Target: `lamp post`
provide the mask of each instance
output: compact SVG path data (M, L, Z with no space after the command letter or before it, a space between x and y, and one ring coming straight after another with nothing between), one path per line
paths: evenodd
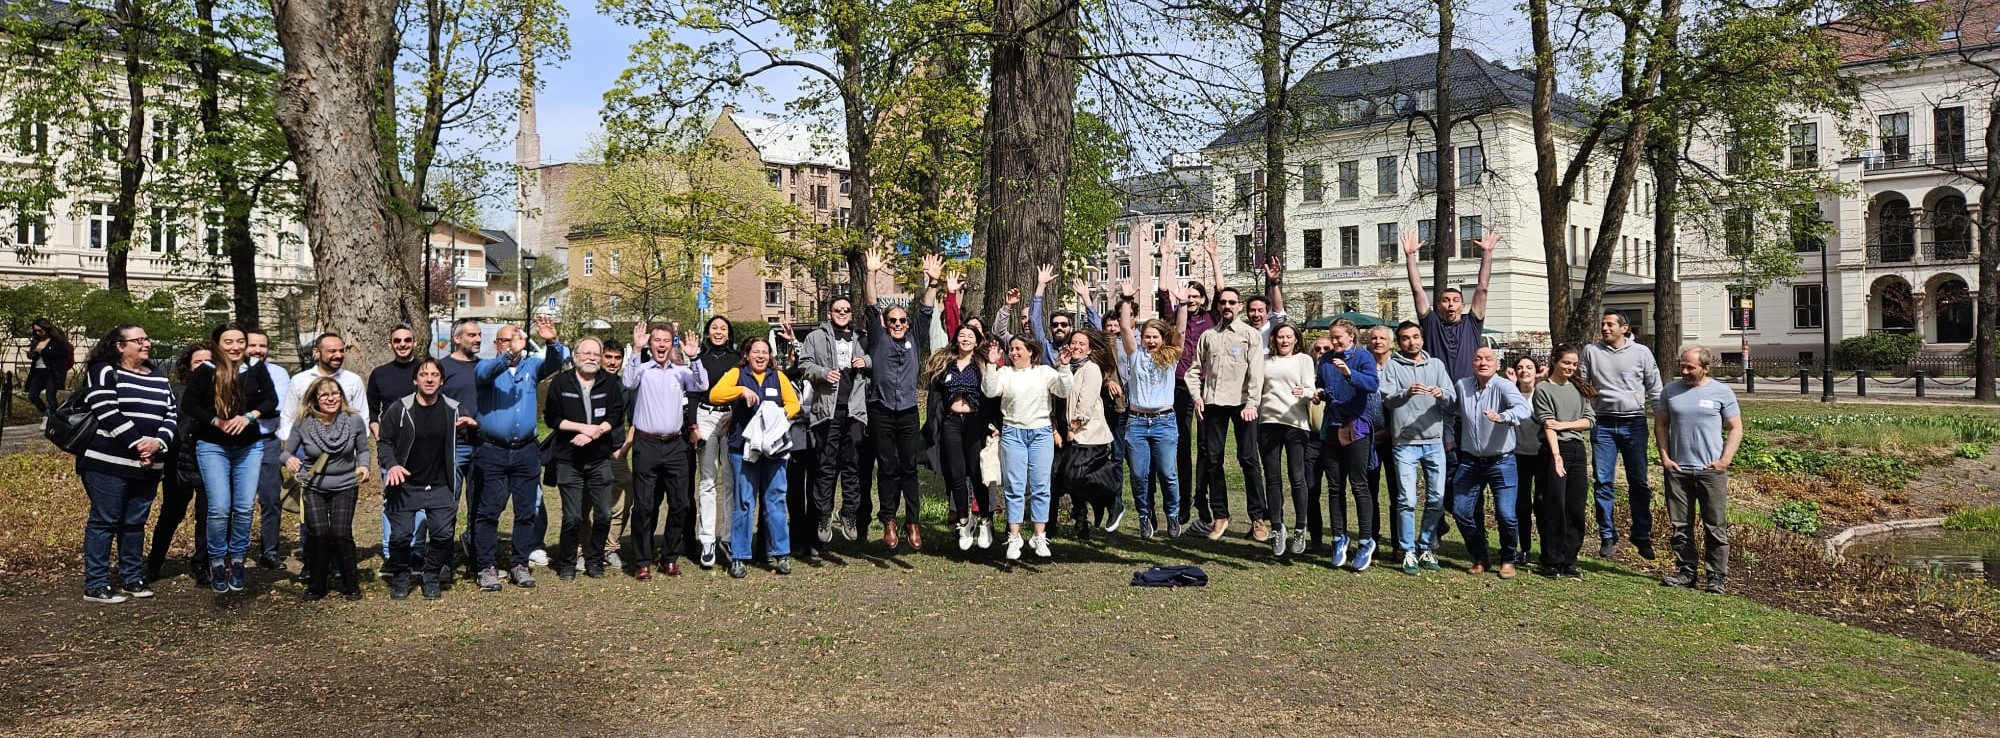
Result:
M427 341L433 331L431 325L432 307L431 303L432 287L431 263L432 259L432 247L431 238L440 217L440 211L433 203L421 202L418 206L418 211L425 223L426 229L423 238L422 270L423 274L423 294L422 298Z
M520 260L523 270L524 280L524 303L526 308L524 318L525 323L532 323L535 311L534 298L534 284L533 280L534 266L538 258L535 254L522 250L520 254Z
M1746 382L1751 370L1751 343L1750 334L1754 301L1754 294L1747 294L1748 290L1742 299L1740 308L1741 346L1743 361L1743 366Z
M1832 331L1831 325L1829 260L1828 252L1830 244L1822 237L1820 245L1821 284L1822 290L1821 298L1822 342L1821 360L1822 368L1822 390L1821 401L1827 403L1834 402L1833 379L1834 370L1831 357ZM1821 220L1822 231L1829 221Z

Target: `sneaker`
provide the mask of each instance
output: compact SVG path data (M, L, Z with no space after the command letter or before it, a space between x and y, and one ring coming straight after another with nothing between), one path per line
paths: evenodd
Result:
M1143 540L1149 540L1155 537L1155 526L1151 516L1140 516L1138 527L1138 536Z
M1114 505L1110 512L1108 521L1104 523L1103 528L1104 532L1117 532L1120 528L1126 512L1126 507L1122 498L1115 500Z
M1038 535L1031 538L1029 542L1034 552L1038 557L1045 558L1051 557L1052 555L1046 535Z
M516 565L510 572L512 582L516 587L525 588L531 588L535 586L535 580L529 565Z
M1168 516L1167 523L1167 537L1176 539L1181 537L1183 531L1181 522L1176 516Z
M605 556L604 567L611 569L623 570L623 563L621 557L615 552L607 552Z
M1293 531L1290 537L1291 547L1290 545L1292 555L1301 555L1307 553L1309 549L1309 544L1313 543L1308 536L1298 531Z
M1567 578L1578 580L1584 579L1584 573L1574 564L1563 566L1560 572L1560 576Z
M1702 591L1709 593L1721 595L1727 594L1726 581L1724 577L1711 575L1706 584L1702 587Z
M1615 537L1601 539L1601 546L1598 554L1599 558L1610 558L1616 553L1616 544L1618 539Z
M86 591L84 598L86 601L103 604L119 604L127 601L128 597L122 594L117 593L107 586Z
M791 556L780 556L776 558L773 568L775 572L780 575L789 575L793 572Z
M146 583L142 581L136 581L127 583L121 586L122 591L131 598L136 599L145 599L153 597L154 593Z
M842 536L849 542L857 540L860 534L856 519L844 517L840 519L839 524Z
M974 526L970 521L962 521L954 526L958 534L958 546L962 552L968 550L972 547L975 539Z
M1349 560L1347 544L1348 540L1346 536L1337 536L1333 539L1330 557L1331 565L1335 568L1345 567Z
M577 574L575 567L566 567L559 570L557 574L560 581L575 581Z
M1513 562L1517 567L1523 567L1528 566L1530 562L1528 553L1525 549L1516 553Z
M585 569L585 576L595 579L601 579L605 577L606 573L606 566L602 563L587 563Z
M1694 573L1682 571L1662 577L1661 586L1691 589L1695 588L1697 581Z
M1635 541L1634 544L1640 558L1650 561L1655 559L1656 555L1655 549L1650 541Z
M255 562L256 568L263 569L268 569L280 572L287 571L287 566L275 556L267 555L260 555Z
M1257 542L1266 542L1272 537L1272 533L1269 522L1264 520L1252 520L1250 535L1251 539Z
M1401 569L1406 575L1419 576L1420 572L1416 555L1412 553L1404 552Z
M501 583L497 569L490 567L479 570L477 577L478 586L484 592L497 592L501 590Z
M1007 540L1005 558L1008 560L1019 560L1024 542L1024 541L1018 533L1012 533Z
M531 567L548 567L550 563L550 559L545 549L538 548L532 551L528 557L528 562Z
M411 580L408 573L400 573L393 576L390 583L390 595L392 600L402 601L407 599L411 591Z
M728 573L731 578L740 579L747 577L747 566L743 560L732 558L729 562L728 569Z
M1430 551L1424 551L1419 554L1418 558L1418 562L1421 567L1430 571L1439 571L1441 567L1434 553Z
M713 569L717 562L715 543L705 543L701 545L701 551L698 560L698 564L703 570Z
M1271 533L1269 538L1273 555L1279 557L1283 557L1289 549L1287 538L1287 531L1285 527L1280 525Z
M992 528L990 520L982 519L977 523L976 540L976 545L981 549L987 549L991 547L992 543Z
M226 593L230 591L229 582L230 575L227 565L214 565L209 568L209 578L213 591L217 593Z
M1535 570L1535 574L1542 577L1550 579L1560 579L1563 573L1561 567L1546 565L1539 565Z
M228 589L232 592L240 592L246 589L245 569L243 561L236 561L228 566Z
M430 601L440 600L442 596L442 586L440 582L433 579L427 579L422 583L421 587L423 599Z
M1352 568L1357 573L1367 570L1372 563L1372 558L1376 548L1374 540L1363 540L1358 546L1356 552L1351 560Z
M823 519L820 522L816 531L817 540L822 544L828 543L832 540L833 534L833 523L831 519Z

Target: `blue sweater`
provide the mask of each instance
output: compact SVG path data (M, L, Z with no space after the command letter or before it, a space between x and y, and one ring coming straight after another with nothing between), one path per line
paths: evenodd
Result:
M1377 393L1379 386L1379 370L1371 353L1362 347L1351 347L1342 355L1330 351L1322 355L1317 368L1320 386L1324 391L1327 405L1324 415L1327 431L1357 420L1363 421L1364 430L1374 428L1369 418L1369 399ZM1343 373L1330 362L1336 358L1346 361L1351 374Z
M537 399L537 386L539 382L559 372L568 355L567 348L552 342L541 357L523 357L516 366L510 367L506 356L500 356L480 361L474 370L479 383L477 408L480 428L488 439L510 444L533 439L536 435L539 403Z

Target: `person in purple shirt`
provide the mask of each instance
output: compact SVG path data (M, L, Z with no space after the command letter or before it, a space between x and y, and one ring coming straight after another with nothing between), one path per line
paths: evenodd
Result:
M1200 338L1217 325L1218 319L1210 300L1211 289L1197 281L1190 281L1171 290L1164 286L1159 291L1158 314L1175 322L1184 346L1175 376L1175 413L1178 429L1177 449L1195 449L1196 435L1193 413L1194 399L1185 386L1185 374L1192 368ZM1177 461L1177 471L1180 482L1179 523L1185 527L1193 516L1196 499L1207 500L1209 491L1206 487L1207 476L1195 474L1196 453L1179 453ZM1224 284L1218 258L1219 243L1210 238L1205 247L1213 282L1218 287ZM1185 315L1178 314L1184 307Z
M1356 345L1356 325L1344 319L1332 325L1327 336L1333 346L1318 357L1317 370L1320 391L1317 400L1325 403L1323 437L1319 458L1328 476L1327 490L1333 534L1330 561L1335 568L1351 564L1358 573L1371 565L1378 534L1374 492L1367 478L1373 430L1369 417L1369 398L1379 390L1379 370L1371 352ZM1359 545L1350 561L1348 550L1346 491L1351 491L1360 528Z
M702 362L696 361L703 349L691 331L682 337L677 357L674 334L667 325L634 324L631 352L621 376L625 388L631 392L632 464L632 510L629 521L634 557L634 577L643 582L651 579L656 558L667 576L680 576L677 558L686 545L683 539L692 505L690 475L692 471L692 447L689 443L685 404L690 392L706 390L710 382ZM663 496L669 507L663 548L655 550L653 537Z

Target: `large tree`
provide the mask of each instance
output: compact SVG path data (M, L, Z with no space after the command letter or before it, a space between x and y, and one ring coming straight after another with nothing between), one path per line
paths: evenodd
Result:
M983 315L996 310L1009 287L1035 284L1037 266L1061 263L1072 161L1071 144L1078 77L1076 56L1080 49L1077 4L1070 0L995 0L984 156L978 192L978 218L973 238L975 252L985 254Z

